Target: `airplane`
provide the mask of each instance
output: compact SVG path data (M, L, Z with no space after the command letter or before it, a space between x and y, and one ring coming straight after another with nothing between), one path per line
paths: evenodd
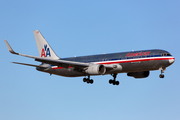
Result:
M159 76L160 78L164 78L164 74L163 74L167 67L174 63L175 59L169 52L164 50L158 49L145 50L125 52L114 53L94 55L88 56L73 57L67 58L61 58L57 56L51 47L40 32L39 30L35 30L33 31L35 38L39 54L39 57L37 56L28 55L15 52L11 47L7 41L8 40L4 40L9 51L9 52L13 54L22 56L35 59L35 61L41 62L41 64L39 65L29 64L25 63L13 62L12 63L29 66L36 67L36 70L43 72L49 73L51 75L53 74L66 77L77 77L84 76L83 81L89 84L91 84L94 82L93 79L90 79L90 76L101 75L105 75L110 74L114 78L109 80L109 84L115 85L119 85L119 81L117 80L116 79L118 73L127 73L127 77L128 76L136 78L145 78L149 76L150 72L151 71L155 70L159 70L162 72Z

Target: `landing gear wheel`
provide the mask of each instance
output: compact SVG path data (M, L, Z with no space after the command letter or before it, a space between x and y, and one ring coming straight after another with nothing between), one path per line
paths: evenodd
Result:
M163 74L166 69L167 68L162 68L158 69L161 70L161 74L159 76L160 78L164 78L164 74Z
M111 78L109 81L109 84L112 84L113 82L113 80Z
M87 82L87 79L85 78L83 78L83 82Z
M90 82L92 85L94 81L91 79Z
M111 79L109 80L109 84L118 85L119 85L119 81L116 81L117 73L113 74L112 75L114 79L113 80Z
M116 81L116 85L119 85L119 81Z
M113 85L116 85L116 81L113 81Z
M88 78L83 78L83 82L87 82L87 84L90 84L88 83L93 84L94 80L93 82L93 79L90 79L90 75L88 75Z
M164 74L160 74L159 76L160 78L164 78Z

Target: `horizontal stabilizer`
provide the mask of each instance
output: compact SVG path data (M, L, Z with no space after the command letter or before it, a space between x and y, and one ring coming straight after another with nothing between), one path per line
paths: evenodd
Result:
M11 63L17 64L29 66L35 67L46 68L48 68L40 65L36 65L24 63L14 62Z

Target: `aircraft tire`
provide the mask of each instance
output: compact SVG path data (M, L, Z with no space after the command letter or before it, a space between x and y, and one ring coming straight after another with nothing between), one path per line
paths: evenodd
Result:
M164 78L164 74L160 74L159 76L160 78Z
M88 85L90 82L90 80L88 78L87 81Z
M116 85L116 81L113 80L113 85Z
M85 78L83 78L83 82L87 82L87 79Z
M119 85L119 81L116 81L116 85Z
M112 84L113 82L113 80L111 78L109 81L109 84Z
M91 80L89 80L92 85L94 81L93 80L92 78Z

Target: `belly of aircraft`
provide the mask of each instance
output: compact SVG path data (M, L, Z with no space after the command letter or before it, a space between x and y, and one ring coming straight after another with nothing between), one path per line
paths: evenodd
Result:
M163 67L167 68L165 67L169 66L169 61L167 60L153 60L149 61L145 61L137 62L125 63L121 64L122 68L123 68L121 72L133 72L144 71L157 70L162 67Z

